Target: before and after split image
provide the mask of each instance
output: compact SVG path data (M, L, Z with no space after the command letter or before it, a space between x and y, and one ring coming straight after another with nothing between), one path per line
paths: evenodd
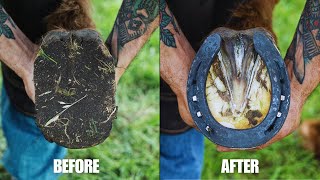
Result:
M320 179L320 70L320 0L105 0L0 0L0 58L1 62L0 125L0 180L58 180L168 179Z

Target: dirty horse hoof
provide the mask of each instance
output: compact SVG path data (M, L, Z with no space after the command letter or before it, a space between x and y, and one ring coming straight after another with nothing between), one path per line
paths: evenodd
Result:
M117 109L115 103L115 65L113 59L98 33L94 30L86 29L77 31L50 31L44 38L37 57L35 61L34 80L36 91L36 122L47 140L68 148L84 148L94 146L103 142L109 136L112 126L112 122L115 118Z

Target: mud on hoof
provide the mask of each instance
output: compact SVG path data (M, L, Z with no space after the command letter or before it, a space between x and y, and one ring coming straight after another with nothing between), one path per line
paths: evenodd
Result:
M103 142L109 136L112 126L112 122L115 118L117 109L115 103L115 64L112 57L103 42L99 34L93 30L86 29L82 30L69 32L63 31L50 31L44 38L42 44L35 62L34 79L36 91L36 122L47 140L68 148L82 148L94 146Z

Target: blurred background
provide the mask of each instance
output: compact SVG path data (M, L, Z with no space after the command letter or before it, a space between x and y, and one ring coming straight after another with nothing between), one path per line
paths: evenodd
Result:
M202 178L207 179L213 178L216 179L320 179L320 165L319 161L315 160L314 155L303 148L301 140L297 132L294 133L280 141L263 150L252 152L231 152L223 153L217 152L213 143L206 139L205 156L205 161ZM306 0L280 0L273 14L273 27L278 39L278 44L283 58L284 57L293 37ZM222 159L259 159L260 174L220 174L221 165ZM320 87L318 87L308 99L303 109L302 117L302 121L310 119L320 119Z
M97 175L91 174L66 174L61 177L62 180L75 179L83 180L108 179L158 179L159 173L159 76L159 33L157 30L148 42L140 52L121 79L117 88L117 93L118 117L114 122L110 137L102 144L95 147L81 150L69 150L67 158L76 159L100 159L100 173ZM93 18L97 25L97 29L102 35L105 41L111 31L119 9L123 0L92 0L93 8ZM6 145L1 127L0 130L0 156L1 158ZM0 169L0 180L12 178L4 171L3 166Z

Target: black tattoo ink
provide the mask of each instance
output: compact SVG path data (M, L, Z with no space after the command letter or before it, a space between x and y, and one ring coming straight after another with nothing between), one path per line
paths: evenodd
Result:
M151 23L155 20L158 15L159 9L158 0L124 0L119 12L116 22L116 27L118 35L118 53L123 46L131 41L140 37L146 32L149 25Z
M320 0L307 0L304 10L302 14L292 43L288 50L286 57L293 62L293 67L294 73L296 77L300 84L302 84L304 80L305 76L305 68L306 64L310 62L314 57L320 54L320 48L317 41L320 41ZM297 49L299 43L302 43L303 51L303 59L298 59L295 57ZM314 31L317 31L315 36Z
M167 5L165 1L166 0L160 0L160 12L159 10L160 16L160 39L166 46L176 48L176 42L173 33L168 29L165 28L170 24L172 24L174 28L174 29L179 35L179 30L176 23L174 18L172 14L166 12Z
M1 4L0 7L0 36L4 35L6 38L11 39L15 39L14 34L10 27L6 24L5 24L7 21L8 19L8 21L14 29L15 28L16 28L14 23L10 16L7 14Z

